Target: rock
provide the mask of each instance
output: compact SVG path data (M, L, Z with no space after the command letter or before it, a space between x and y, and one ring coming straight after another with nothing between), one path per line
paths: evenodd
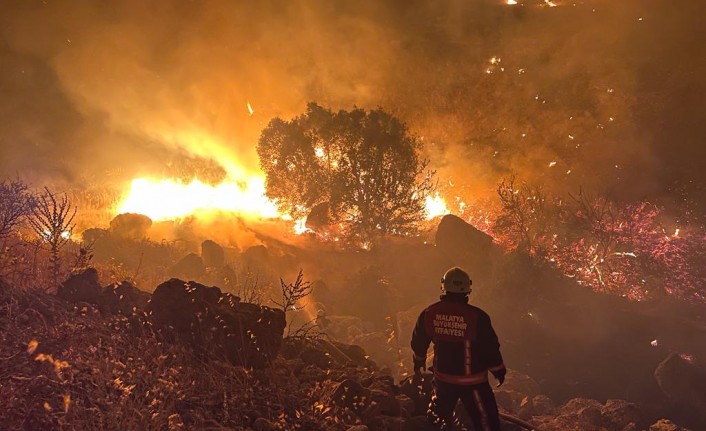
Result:
M401 408L399 402L395 396L384 391L378 390L370 390L367 401L367 406L362 414L365 422L367 423L369 419L378 417L379 416L390 416L399 417L401 414Z
M632 424L642 423L642 414L636 405L625 400L609 399L601 409L601 412L604 426L609 429L622 430Z
M664 394L676 403L681 405L701 415L702 419L706 421L706 370L697 367L677 354L673 353L658 365L654 374L660 388Z
M94 268L88 268L79 274L71 275L58 289L57 296L67 301L75 303L78 302L86 302L92 304L99 304L102 291L102 288L99 282L98 271Z
M403 395L397 395L396 397L401 409L404 416L410 417L415 411L415 404L414 400L407 396L402 394Z
M580 398L573 398L567 402L559 408L559 414L578 414L582 410L586 408L596 408L600 412L601 408L603 407L600 402L592 399Z
M368 358L368 356L363 348L357 345L348 344L336 342L332 342L331 344L342 353L344 354L349 361L358 366L368 368L377 368L374 362Z
M565 403L559 410L560 415L556 420L561 420L564 424L573 422L579 426L581 430L589 431L594 430L600 430L602 423L601 409L603 406L597 401L592 399L578 398L574 398Z
M351 411L356 414L360 414L368 404L369 400L370 391L354 380L350 379L346 379L339 383L331 382L325 390L321 400L324 405L328 407Z
M82 232L81 236L84 243L90 244L94 243L103 238L109 235L109 231L107 229L95 228L89 228Z
M432 384L432 374L424 374L422 377L410 376L401 381L399 387L399 393L408 397L414 401L414 411L410 413L414 416L425 416L431 400Z
M332 365L332 361L328 353L322 350L311 347L307 347L301 352L300 356L303 361L308 365L313 365L323 370L331 369Z
M378 390L386 393L393 396L397 394L397 388L394 383L394 379L390 376L379 376L372 378L367 386L371 390Z
M267 248L263 245L255 245L257 246L252 246L245 250L242 254L242 258L244 262L245 266L255 271L267 267L269 260L269 253Z
M476 277L480 274L487 275L492 267L493 245L493 238L479 230L454 215L445 215L440 222L435 237L436 247L456 265L461 266Z
M498 406L505 410L509 412L514 413L518 412L520 408L522 400L527 398L520 393L516 391L502 389L494 391L496 399Z
M186 282L173 278L159 285L155 290L148 306L148 311L155 326L173 329L178 334L184 335L192 333L198 330L202 323L215 323L216 308L221 297L220 289L213 287L209 287L193 282Z
M681 427L666 419L661 419L649 427L649 431L690 431L685 428Z
M255 368L265 367L277 354L281 346L283 333L286 323L283 311L248 303L242 303L230 294L223 295L218 288L205 286L198 283L171 279L157 287L148 306L148 313L156 329L172 339L185 341L198 351L205 351L206 347L210 352L223 356L234 364Z
M190 253L185 256L170 268L169 273L177 278L192 280L197 279L205 273L206 268L201 257L193 253Z
M201 245L201 256L203 260L204 266L211 268L222 268L225 264L225 253L223 249L220 245L215 242L211 240L205 240Z
M110 232L117 237L127 239L138 240L144 238L152 224L152 220L148 217L142 214L124 213L116 216L110 223Z
M509 369L506 376L506 379L502 387L505 390L518 392L526 396L533 397L540 394L541 390L540 385L535 380L528 376L519 372Z
M225 355L232 363L248 367L259 368L266 367L277 355L282 344L282 340L286 324L285 313L281 310L254 304L225 299L221 303L217 310L217 325L210 330L216 335L216 345L223 349ZM234 298L229 295L224 295L224 298Z
M537 395L532 398L526 397L521 401L518 412L518 416L524 420L528 420L535 416L540 416L555 415L557 411L555 404L550 398L545 395Z
M108 286L103 289L100 301L102 310L111 314L121 314L125 316L129 316L137 312L143 311L147 308L151 295L147 292L141 290L128 281L124 281L119 284L113 284Z

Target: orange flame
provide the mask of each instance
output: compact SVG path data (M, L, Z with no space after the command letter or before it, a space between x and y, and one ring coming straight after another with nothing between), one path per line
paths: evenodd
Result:
M119 206L118 213L137 213L145 215L156 221L177 219L192 215L203 216L219 211L235 213L248 218L276 218L280 216L275 203L265 196L264 179L257 177L253 177L244 182L227 180L215 186L204 183L196 179L187 185L178 180L170 179L155 180L144 178L133 179L128 194Z

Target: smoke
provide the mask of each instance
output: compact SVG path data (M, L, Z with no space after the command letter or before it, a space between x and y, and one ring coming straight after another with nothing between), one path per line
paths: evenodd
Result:
M455 185L446 192L471 195L491 193L500 177L510 174L563 191L583 186L607 191L622 199L665 195L678 187L703 201L704 119L706 57L700 20L706 8L700 0L673 2L650 0L556 2L557 8L535 0L511 7L500 0L323 2L165 1L66 2L48 1L4 1L0 7L0 86L3 96L0 100L0 174L79 185L89 178L121 187L135 175L165 175L186 164L219 166L235 176L257 173L256 141L262 129L273 116L291 117L302 112L308 100L334 108L381 107L401 117L424 141L430 159L445 186L447 178Z

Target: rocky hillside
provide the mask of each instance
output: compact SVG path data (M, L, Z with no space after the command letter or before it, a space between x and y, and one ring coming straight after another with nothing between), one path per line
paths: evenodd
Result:
M385 370L379 370L360 347L341 344L321 336L283 336L285 324L283 311L244 303L218 289L174 279L159 285L151 296L125 283L102 288L91 269L65 282L56 296L0 284L0 396L4 403L0 415L1 429L44 430L139 430L339 430L344 431L423 430L423 418L428 397L429 379L408 379L397 385ZM527 376L512 370L497 397L505 417L504 430L520 430L525 422L540 430L650 431L683 430L665 419L655 423L634 404L619 400L598 401L578 398L556 406L542 391L541 386Z

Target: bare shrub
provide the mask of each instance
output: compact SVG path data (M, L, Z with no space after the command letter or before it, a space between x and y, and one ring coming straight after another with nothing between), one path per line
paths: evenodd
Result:
M34 200L25 183L19 180L3 180L0 184L0 239L4 239L14 231L24 218L31 214L32 209L34 205Z
M73 221L76 215L77 209L65 194L59 197L48 188L44 186L44 191L36 196L35 204L32 208L29 223L42 242L47 245L50 252L50 269L54 285L58 282L61 266L60 251L70 240L74 227Z

